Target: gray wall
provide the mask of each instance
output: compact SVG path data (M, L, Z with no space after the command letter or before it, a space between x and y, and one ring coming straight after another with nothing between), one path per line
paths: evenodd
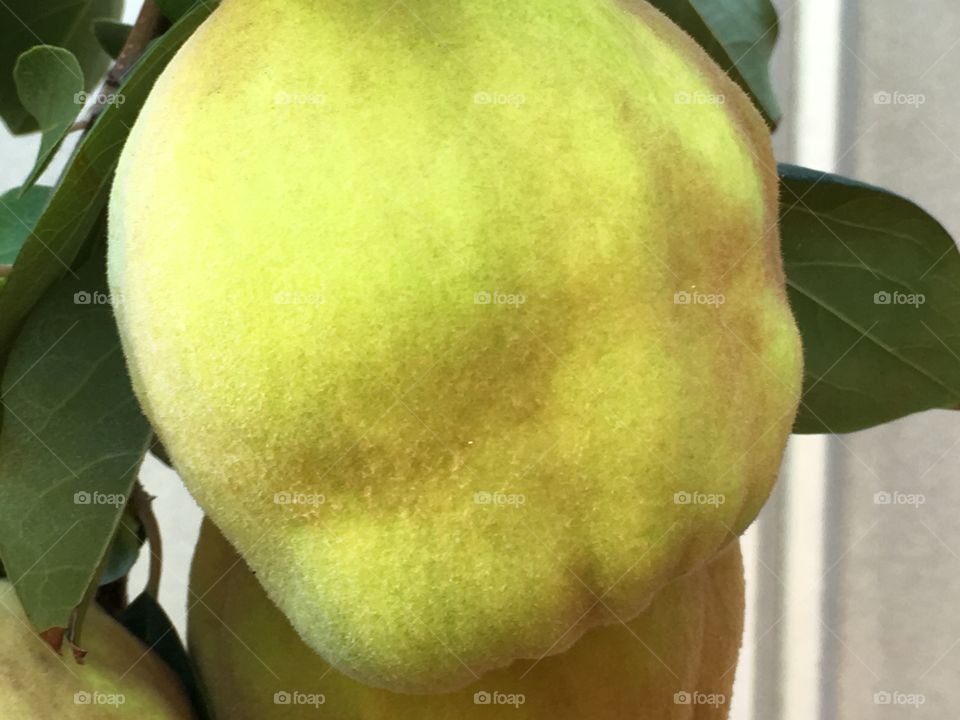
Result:
M936 410L832 441L828 466L833 489L830 497L827 554L840 561L828 579L825 623L837 636L827 635L824 675L828 681L824 718L863 719L881 717L956 718L960 687L960 619L954 609L960 602L960 492L957 467L960 460L960 414ZM844 88L840 101L842 157L839 164L843 172L900 192L932 212L955 237L960 237L960 206L956 201L960 183L960 8L955 0L929 0L919 3L874 0L849 4L845 25ZM923 494L924 505L877 505L874 493L897 491ZM879 692L922 695L923 705L876 705L874 695ZM891 93L920 96L914 104L882 104Z
M826 478L787 472L757 526L756 634L761 638L755 652L753 716L759 720L813 716L823 720L873 720L877 718L953 718L960 693L960 620L953 610L960 602L960 486L957 469L960 458L960 414L934 410L861 433L830 438L826 444ZM923 3L842 1L840 48L823 46L823 54L840 52L841 83L835 97L827 91L804 110L838 115L835 167L839 172L892 189L913 199L934 214L955 237L960 237L960 205L955 200L960 184L960 7L955 0L929 0ZM795 707L796 687L809 679L790 676L786 660L800 651L784 629L799 608L790 602L788 555L819 554L819 572L798 579L818 589L808 600L820 613L807 629L816 642L819 659L811 689L818 697L808 699L817 712L806 716ZM783 17L782 52L774 71L788 117L775 142L779 159L793 161L811 128L796 126L798 77L808 69L797 65L797 8L813 12L830 1L777 2ZM802 510L794 500L814 483L825 482L826 491L820 511L802 518L822 540L822 547L804 548L785 530ZM917 493L916 504L879 505L876 493ZM793 445L793 455L811 450Z

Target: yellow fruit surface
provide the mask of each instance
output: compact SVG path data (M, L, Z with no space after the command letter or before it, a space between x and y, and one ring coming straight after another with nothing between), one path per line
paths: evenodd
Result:
M190 649L215 720L304 720L316 718L343 720L470 720L494 717L533 720L722 720L727 717L743 625L743 572L738 541L731 542L709 565L668 585L645 611L627 624L618 623L588 631L570 650L535 661L522 661L489 674L452 693L432 695L400 694L361 684L331 667L301 640L280 611L270 602L255 576L211 522L205 520L192 570L188 629Z
M9 580L0 579L0 717L12 720L42 720L70 718L96 720L131 718L150 720L189 720L195 716L178 680L164 662L95 603L88 608L81 640L87 653L82 664L76 662L67 642L59 656L32 629Z
M756 516L774 482L802 384L800 342L785 296L777 227L776 170L765 126L745 95L683 33L645 3L604 0L330 0L226 0L174 58L152 91L123 153L111 201L109 271L124 348L138 397L191 492L241 553L305 642L341 671L370 684L412 693L455 689L516 660L560 653L591 628L635 617L666 584L702 565Z

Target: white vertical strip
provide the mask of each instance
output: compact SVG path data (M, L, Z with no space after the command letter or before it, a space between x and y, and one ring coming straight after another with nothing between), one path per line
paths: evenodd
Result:
M796 101L796 143L795 154L797 163L822 170L834 170L837 159L841 59L845 51L842 33L842 0L797 0Z
M824 714L822 666L824 651L824 626L822 622L826 561L827 436L807 436L791 438L787 469L787 510L784 622L781 689L782 720L820 720ZM838 155L841 67L844 50L842 0L799 0L796 67L797 91L795 110L797 115L795 157L798 164L826 171L835 171Z
M783 644L781 648L782 670L781 684L782 720L819 720L823 717L822 698L823 680L821 672L824 634L822 620L824 592L824 573L828 565L825 560L826 454L826 438L822 436L793 436L788 456L786 519L786 552Z

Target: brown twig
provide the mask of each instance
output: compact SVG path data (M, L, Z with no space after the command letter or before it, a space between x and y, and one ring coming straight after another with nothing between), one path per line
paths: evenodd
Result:
M108 73L105 87L106 95L119 87L126 73L137 61L151 41L166 29L168 22L156 4L155 0L146 0L128 36L122 49Z
M148 494L138 481L134 486L130 501L131 509L140 522L145 532L150 556L148 581L145 591L155 599L159 599L159 588L162 571L162 543L159 525L152 508L153 497Z
M120 87L127 73L141 56L151 41L163 33L169 26L169 22L162 13L154 0L145 0L138 16L118 56L108 72L101 94L107 96L114 94ZM89 128L106 106L106 103L97 103L86 123Z

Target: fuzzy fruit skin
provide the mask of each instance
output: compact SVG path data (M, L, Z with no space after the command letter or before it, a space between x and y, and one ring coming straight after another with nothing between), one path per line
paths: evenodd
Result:
M140 401L194 496L241 553L304 640L340 670L364 682L403 692L449 691L516 660L561 652L590 627L636 616L665 584L704 563L756 516L776 476L802 384L799 338L786 301L777 230L776 173L766 128L749 101L689 39L646 3L605 0L422 0L413 8L383 0L227 0L186 44L159 80L124 149L111 202L109 273L126 357ZM514 504L485 503L499 492Z
M588 631L572 648L537 662L519 661L453 693L424 696L394 693L357 682L332 668L299 638L282 613L271 603L254 575L212 523L204 521L191 573L191 598L203 598L191 604L188 619L188 641L214 720L296 720L320 717L352 720L467 720L506 716L523 720L721 720L727 717L743 625L744 589L739 543L732 541L709 565L666 586L648 609L625 625L617 623ZM492 707L474 702L475 692L524 694L520 707ZM322 705L275 703L275 693L323 696ZM716 704L677 704L674 694L684 692L724 698Z
M87 654L82 664L77 664L68 648L59 656L33 632L9 580L1 579L0 585L0 716L18 720L47 720L51 718L79 718L94 720L125 718L143 718L149 720L189 720L195 716L179 682L164 662L94 603L88 609L83 632L83 644ZM111 705L111 698L119 700Z

